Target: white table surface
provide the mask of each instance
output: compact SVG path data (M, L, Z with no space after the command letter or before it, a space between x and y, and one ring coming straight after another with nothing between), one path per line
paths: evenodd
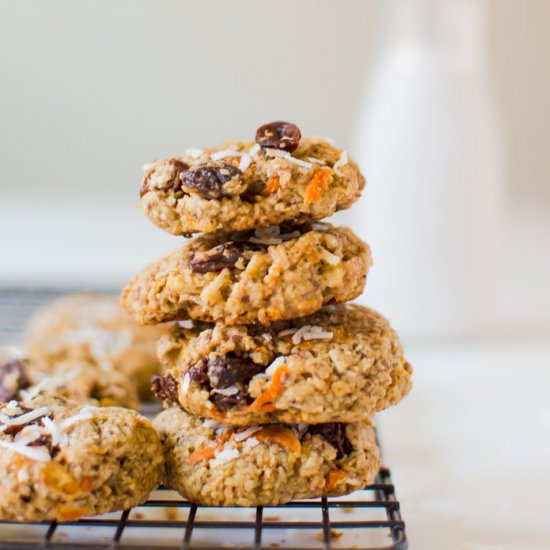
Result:
M378 415L385 460L391 468L407 527L412 549L517 550L550 549L550 342L516 345L503 343L484 346L430 347L409 349L407 354L415 369L413 391L401 404Z

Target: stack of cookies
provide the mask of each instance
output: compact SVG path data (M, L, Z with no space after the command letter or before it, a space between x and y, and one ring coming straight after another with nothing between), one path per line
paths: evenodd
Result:
M381 315L364 307L344 303L361 294L371 262L369 247L350 230L317 221L354 204L366 183L354 161L324 139L303 137L296 125L278 121L258 128L255 141L234 141L215 148L189 150L183 155L155 162L147 170L141 190L143 211L156 225L176 235L195 236L171 254L149 266L125 287L121 300L124 307L141 325L178 321L158 342L158 353L165 372L152 378L153 390L167 408L153 421L164 443L166 468L164 483L192 501L209 505L262 505L283 503L293 499L344 494L368 485L379 470L380 460L370 419L374 413L398 402L411 388L411 367L405 360L396 334Z

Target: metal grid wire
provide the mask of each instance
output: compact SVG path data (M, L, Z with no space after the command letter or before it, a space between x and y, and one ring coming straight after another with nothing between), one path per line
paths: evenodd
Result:
M254 508L228 508L199 506L183 499L172 490L161 488L153 493L147 502L130 510L60 524L56 522L28 524L0 521L0 547L7 549L49 548L53 550L72 548L103 549L134 549L153 548L174 549L201 548L205 549L236 548L246 549L289 548L360 549L379 550L386 549L405 550L408 546L405 530L389 469L383 467L372 485L347 496L296 501L280 506L261 506ZM35 308L55 298L61 292L56 290L0 290L0 344L18 344L25 321Z

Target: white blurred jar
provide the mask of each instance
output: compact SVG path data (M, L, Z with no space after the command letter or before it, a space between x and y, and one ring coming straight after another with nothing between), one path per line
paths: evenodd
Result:
M494 278L498 276L498 243L502 205L501 150L494 103L486 68L485 33L485 2L473 0L395 0L388 4L388 41L366 91L358 122L354 153L367 177L367 189L360 203L341 217L372 245L374 262L362 301L379 309L407 336L419 339L444 339L468 337L486 333L492 323Z

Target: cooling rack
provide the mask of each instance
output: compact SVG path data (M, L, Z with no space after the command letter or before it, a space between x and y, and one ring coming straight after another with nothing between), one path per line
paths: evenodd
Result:
M148 501L130 510L59 524L55 522L23 524L12 522L0 522L0 547L6 550L44 548L64 550L69 548L138 550L158 548L169 550L194 548L213 549L228 548L255 549L291 548L296 550L318 548L324 549L405 550L408 546L405 528L389 469L384 466L372 485L346 496L294 501L285 505L244 508L229 508L200 506L185 500L172 490L161 488L153 492ZM20 341L25 321L35 308L62 294L61 290L45 289L0 289L0 345L14 345Z

